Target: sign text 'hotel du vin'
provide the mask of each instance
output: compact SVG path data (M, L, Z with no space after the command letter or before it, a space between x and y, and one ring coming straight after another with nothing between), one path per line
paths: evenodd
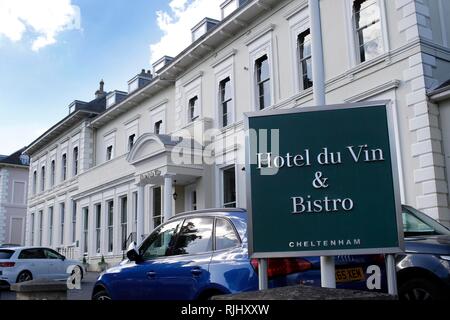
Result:
M292 109L288 111L266 111L246 114L247 137L246 146L247 202L249 213L249 251L253 258L323 255L394 253L403 249L403 237L401 225L401 208L399 196L392 112L390 104L386 102L366 103Z

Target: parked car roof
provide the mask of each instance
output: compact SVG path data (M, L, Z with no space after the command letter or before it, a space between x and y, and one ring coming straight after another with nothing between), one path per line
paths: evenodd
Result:
M238 212L241 213L246 213L248 212L244 209L240 208L214 208L210 209L207 209L191 211L184 212L176 215L170 218L169 220L177 219L177 218L189 215L197 215L208 214L212 213L220 215L221 214L225 215L228 213Z

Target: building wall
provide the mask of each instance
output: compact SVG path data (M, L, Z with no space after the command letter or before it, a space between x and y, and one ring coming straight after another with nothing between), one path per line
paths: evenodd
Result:
M43 211L42 241L42 245L49 245L49 226L48 222L49 208L54 207L53 220L53 237L52 248L75 245L70 236L72 231L71 219L72 211L72 193L78 189L78 176L93 165L93 151L94 147L92 130L87 127L87 122L83 121L82 122L70 128L61 136L48 143L46 147L30 155L30 168L28 182L28 197L26 245L39 245L39 239L38 237L40 228L38 218L39 212ZM79 150L78 175L74 175L74 165L73 150L76 146ZM61 226L60 203L65 203L64 228L63 241L61 241ZM67 154L67 175L64 181L62 177L62 155ZM52 160L55 160L55 185L51 185L50 169ZM41 167L45 165L45 187L43 192L41 186L42 176ZM33 172L37 171L37 182L36 193L33 192ZM34 213L34 242L31 238L31 228L33 224L30 217Z
M26 212L28 169L24 168L8 167L0 168L0 243L4 243L25 244L25 228Z

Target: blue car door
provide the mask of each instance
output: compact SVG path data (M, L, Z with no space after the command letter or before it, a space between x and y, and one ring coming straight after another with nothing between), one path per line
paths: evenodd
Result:
M171 253L171 255L154 263L152 270L154 273L156 287L155 292L156 299L167 300L188 300L195 299L199 293L210 282L210 277L208 267L211 260L212 252L212 232L214 219L210 217L186 218L178 233L176 243Z
M143 261L135 262L131 262L118 268L117 273L112 273L111 290L115 294L114 298L121 300L157 300L160 296L158 291L161 286L156 276L167 263L167 258L170 254L178 229L183 220L175 220L175 221L165 224L155 230L143 243L138 249Z
M254 290L258 290L258 278L249 261L248 256L247 243L241 243L238 235L232 225L232 222L227 219L217 217L215 225L215 250L210 265L209 269L211 277L211 282L221 286L222 291L231 293Z

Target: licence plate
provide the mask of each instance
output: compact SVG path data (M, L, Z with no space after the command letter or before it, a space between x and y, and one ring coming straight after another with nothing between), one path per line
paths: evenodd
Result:
M338 283L356 281L360 281L365 279L363 271L363 269L359 267L358 268L354 268L340 269L336 270L335 274L336 276L336 282Z

